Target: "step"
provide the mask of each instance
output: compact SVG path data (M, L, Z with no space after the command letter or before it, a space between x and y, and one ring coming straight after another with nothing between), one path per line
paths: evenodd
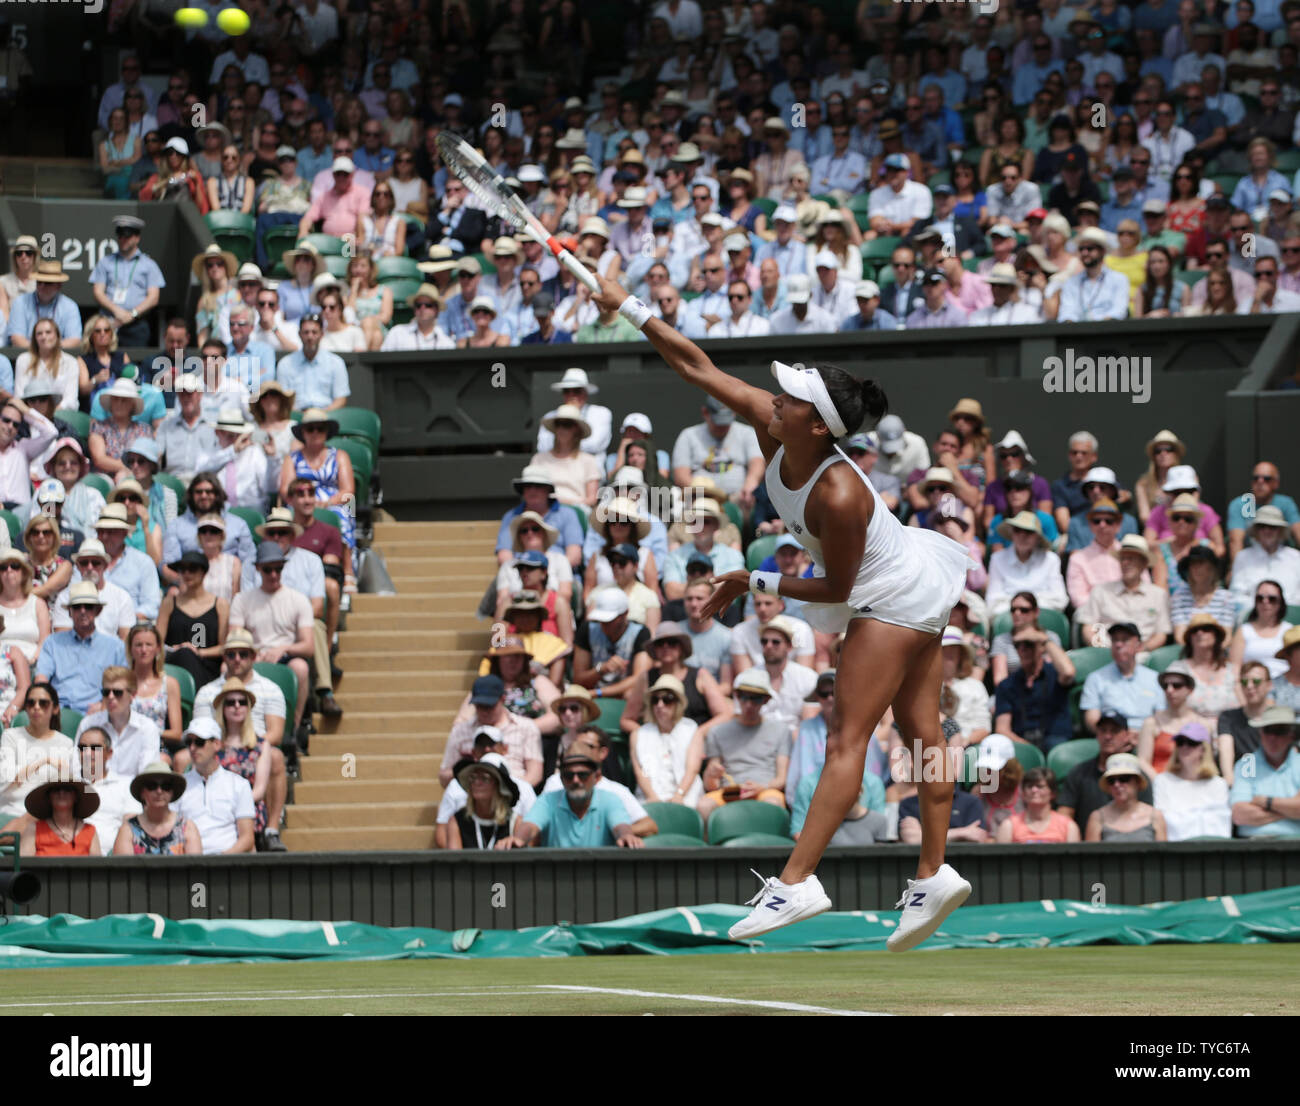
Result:
M386 669L374 672L359 672L353 669L346 670L343 678L335 685L335 689L384 691L389 690L407 690L414 687L435 691L457 690L463 693L470 691L476 672L468 667L464 669L447 671L423 669Z
M362 683L350 688L340 688L336 693L335 698L345 711L364 712L368 715L373 711L421 713L421 717L427 717L430 712L440 710L458 710L465 699L465 692L461 690L370 690ZM377 730L381 729L368 720L367 730Z
M410 828L371 827L350 829L287 829L281 837L289 852L399 851L410 850L428 851L434 849L434 827L429 825Z
M391 780L369 781L357 779L332 782L298 782L294 785L295 805L289 809L295 811L302 807L319 804L403 802L435 802L441 798L443 789L436 779L432 781L423 780L415 781Z
M390 733L399 735L424 734L440 735L450 730L463 697L451 708L432 710L427 708L405 712L387 709L387 705L373 711L359 709L351 715L346 713L326 732L331 735L365 737Z
M440 601L437 609L444 608L447 595L461 595L476 594L476 601L486 590L490 582L490 562L484 570L461 574L443 574L436 576L438 583L426 589L407 588L394 595L365 594L359 593L352 597L352 613L360 613L397 607L412 609L427 609L423 608L408 608L409 601L414 598Z
M393 610L412 612L428 612L455 611L471 613L477 617L477 609L488 585L481 576L476 583L483 585L471 591L440 589L437 584L406 588L390 596L354 596L351 615L383 613Z
M494 520L448 521L377 522L374 527L376 544L382 544L390 540L441 540L456 539L470 541L495 540L500 528L500 519Z
M336 758L346 753L361 755L422 755L434 752L434 739L430 733L393 735L378 733L362 735L340 733L327 735L319 734L312 737L310 747L312 757ZM445 733L438 740L438 746L445 745ZM442 751L440 746L437 751L440 755Z
M499 567L492 557L459 555L448 557L405 557L389 559L386 566L393 583L400 588L401 581L415 579L441 581L444 577L474 575L481 581L480 592L487 587Z
M396 538L386 538L374 544L382 550L386 561L396 557L412 557L419 558L431 555L443 556L451 555L495 557L496 535L495 531L489 537L466 540L455 538L413 538L403 535Z
M286 827L295 831L301 829L388 828L407 829L418 826L434 826L437 807L437 802L393 801L367 804L336 803L307 806L296 805L290 808L287 815Z
M471 650L481 653L489 646L491 630L490 624L484 623L480 629L446 630L423 629L403 631L398 642L392 633L385 631L348 631L340 637L340 656L344 656L343 649L345 643L350 656L353 652L368 652L372 650L392 650L396 643L412 653L428 650ZM340 659L338 667L345 668L345 664Z
M434 672L449 672L476 669L485 651L482 647L451 650L393 649L370 649L348 652L348 634L340 634L339 667L348 672L356 673L419 669Z
M385 630L397 632L424 629L473 629L491 624L477 618L472 610L445 609L432 611L414 611L397 609L381 612L350 612L348 618L347 633L368 630Z
M372 755L357 753L352 761L346 763L343 756L308 756L300 760L303 780L309 782L320 781L324 782L343 781L348 779L426 781L436 782L442 755Z
M478 575L473 587L452 589L444 586L445 578L435 573L418 576L401 576L393 578L394 592L391 596L374 596L382 599L399 600L408 595L432 596L438 598L442 608L475 611L483 597L491 581L491 572L485 571Z

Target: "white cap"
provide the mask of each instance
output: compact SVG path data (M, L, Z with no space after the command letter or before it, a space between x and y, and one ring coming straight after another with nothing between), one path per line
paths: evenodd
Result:
M943 632L941 642L941 647L965 645L962 630L958 627L954 625L948 625Z
M345 156L341 156L334 159L331 169L332 173L344 172L350 174L355 172L355 164L351 159Z
M1004 735L995 733L984 738L979 744L976 769L999 770L1015 757L1014 745L1011 739Z
M1171 492L1179 489L1192 488L1199 490L1200 486L1198 477L1194 467L1187 465L1174 465L1168 472L1162 490Z
M609 586L599 590L594 594L593 603L587 614L588 621L606 623L628 613L629 607L627 596L620 588Z
M725 221L722 215L716 212L709 212L699 218L700 224L704 225L725 226Z
M638 412L634 412L627 415L622 422L622 429L633 427L648 435L653 434L651 421L645 414Z
M218 740L223 736L221 726L213 717L194 718L185 730L185 735L192 734L207 741Z
M57 503L63 503L66 497L64 487L61 481L51 477L42 482L37 491L36 496L38 504Z
M1108 484L1118 488L1119 483L1113 470L1107 467L1099 466L1090 469L1083 480L1083 484L1096 483Z
M880 290L877 284L871 280L861 280L855 283L855 297L859 299L873 298L880 296Z
M1015 430L1010 430L1004 435L1003 439L996 444L995 449L1005 449L1018 448L1022 450L1025 455L1025 460L1030 466L1037 463L1031 454L1025 441L1020 433Z
M645 478L642 470L630 465L625 465L616 471L610 480L609 486L616 488L632 488L645 487Z
M772 696L773 692L769 676L764 666L751 666L734 679L732 686L734 694L741 691L750 691Z
M1009 224L1003 223L995 224L987 233L992 237L1013 238L1017 237L1015 230Z
M811 286L809 277L805 274L793 274L787 280L787 290L786 297L788 302L792 304L806 304L811 296Z
M840 263L837 257L830 250L824 249L816 253L814 260L814 264L816 268L833 268L838 270L840 267Z
M543 183L547 178L540 167L534 164L527 164L520 167L518 174L518 178L521 183L534 182Z
M786 204L780 204L776 208L773 214L773 220L793 223L797 222L798 217L796 210L792 205Z
M742 250L747 248L751 245L748 236L742 233L733 233L726 237L723 244L725 249L729 252Z
M185 140L179 137L173 137L166 142L164 146L164 150L173 150L186 157L189 157L189 148Z

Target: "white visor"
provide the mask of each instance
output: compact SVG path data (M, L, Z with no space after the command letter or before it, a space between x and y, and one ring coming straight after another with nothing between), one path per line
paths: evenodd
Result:
M845 437L847 431L830 398L823 380L815 368L797 368L774 360L771 365L771 372L784 392L794 398L812 403L835 438Z

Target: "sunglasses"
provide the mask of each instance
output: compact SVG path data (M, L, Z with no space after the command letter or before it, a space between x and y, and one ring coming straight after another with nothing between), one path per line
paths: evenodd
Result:
M1290 737L1292 734L1292 726L1272 726L1264 727L1262 732L1267 735L1277 737Z
M1099 525L1114 526L1118 524L1117 520L1114 517L1107 515L1095 516L1089 518L1089 523L1093 525Z
M123 688L113 688L101 687L101 696L105 698L117 698L126 696L132 694L129 689Z
M1125 775L1111 777L1111 784L1123 783L1137 786L1139 782L1139 778L1132 775Z
M211 741L215 741L219 739L206 739L191 735L185 737L184 744L189 748L205 745Z
M42 698L33 700L29 698L26 702L26 710L39 709L50 709L53 705L53 699ZM98 747L102 748L104 746L81 746L82 748L91 747Z
M741 691L736 696L741 702L753 704L760 704L766 701L767 696L760 694Z
M1162 682L1162 686L1167 690L1172 690L1177 689L1184 690L1188 690L1192 687L1188 682L1181 680L1169 679Z
M677 701L676 697L670 693L663 693L652 696L651 703L655 706L667 706L675 704Z
M231 707L247 707L249 704L247 699L242 697L228 697L224 702L224 706Z
M145 791L170 790L167 784L161 781L148 781L141 786L141 790Z
M565 703L560 705L558 709L560 713L575 712L580 713L584 710L582 704L578 703Z
M582 770L576 770L560 771L561 780L569 780L584 781L591 777L593 771L586 769Z
M833 698L835 693L833 688L829 689L821 689L817 690L816 695L818 699L828 700Z
M255 655L252 650L244 649L232 649L225 651L225 656L237 659L252 659Z
M1170 445L1158 445L1153 450L1153 452L1158 454L1163 453L1175 453L1177 452L1176 448Z

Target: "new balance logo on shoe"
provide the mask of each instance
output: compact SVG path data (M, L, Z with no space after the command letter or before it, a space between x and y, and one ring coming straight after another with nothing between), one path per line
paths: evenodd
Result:
M922 904L926 896L926 892L915 892L912 901L910 902L909 907L920 907Z
M778 910L780 906L785 904L787 900L780 898L774 896L766 905L771 909Z

